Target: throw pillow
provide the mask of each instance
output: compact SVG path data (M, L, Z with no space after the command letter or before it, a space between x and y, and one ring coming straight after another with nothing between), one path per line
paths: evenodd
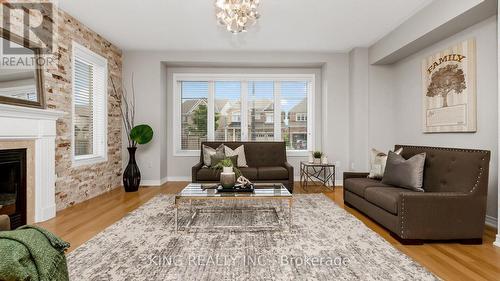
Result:
M211 162L212 166L214 166L218 164L221 161L227 158L229 158L231 161L233 165L233 167L236 167L238 159L238 155L233 156L229 157L226 157L228 156L217 154L215 154L211 156Z
M386 168L382 182L383 184L393 185L408 189L415 191L423 192L423 181L426 153L423 153L415 155L406 161L402 156L390 151L387 160Z
M203 161L205 166L210 167L211 165L211 156L216 154L220 155L225 156L224 151L224 145L221 144L218 148L215 149L211 147L204 145L202 145Z
M382 152L372 148L371 153L370 172L368 176L368 178L375 179L381 179L383 178L387 160L388 155ZM403 149L401 148L394 152L399 155L402 151Z
M244 145L242 145L237 148L233 150L227 146L224 146L225 155L228 156L228 157L237 155L238 156L238 160L237 167L248 167L247 165L245 153L244 149Z

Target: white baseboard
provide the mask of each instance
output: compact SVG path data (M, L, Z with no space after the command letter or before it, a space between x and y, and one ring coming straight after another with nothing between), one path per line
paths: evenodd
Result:
M191 182L192 178L193 177L187 176L169 176L168 178L167 176L167 181L170 182L182 181L186 181Z
M487 215L486 217L485 224L494 228L498 228L498 219L494 217L490 216Z
M167 177L166 177L159 180L141 180L141 186L158 187L162 185L167 182Z
M56 215L56 206L57 205L53 204L52 205L44 207L43 209L38 212L37 211L38 216L35 216L34 221L37 222L41 222L54 218Z
M493 243L495 246L500 247L500 235L499 233L496 237L496 241Z

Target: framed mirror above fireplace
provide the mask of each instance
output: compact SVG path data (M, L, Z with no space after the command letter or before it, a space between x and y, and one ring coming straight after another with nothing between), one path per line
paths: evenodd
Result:
M40 48L32 47L34 44L23 39L22 37L0 28L0 43L2 63L0 65L0 103L21 106L40 108L45 108L43 80L43 67L38 63L42 61Z

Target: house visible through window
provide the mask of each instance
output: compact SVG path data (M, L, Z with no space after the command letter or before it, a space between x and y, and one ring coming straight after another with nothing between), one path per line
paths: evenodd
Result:
M174 111L176 121L175 137L176 152L200 150L200 143L206 140L215 141L285 141L288 150L297 151L304 151L311 150L311 118L309 109L312 98L311 90L314 79L314 75L304 75L301 79L296 76L275 78L271 77L235 77L231 75L213 77L194 74L174 74L174 79L176 86L174 93L176 97L177 104Z
M233 112L232 115L232 121L233 123L237 123L241 122L241 116L239 111L235 112Z
M296 121L299 122L303 122L307 121L307 113L296 113Z
M241 141L241 135L241 82L237 81L214 81L214 103L210 106L214 107L214 119L213 138L209 138L218 141Z
M72 140L73 152L73 162L76 164L88 164L107 160L107 60L73 41L73 55L72 59L73 73L73 77L72 81L73 87L73 136Z
M182 98L181 103L182 121L181 126L181 146L182 150L199 149L201 142L207 140L207 124L208 109L207 105L208 99L208 82L203 82L194 81L190 82L182 82L181 85Z
M272 113L266 113L266 121L264 122L269 123L274 123L274 114Z

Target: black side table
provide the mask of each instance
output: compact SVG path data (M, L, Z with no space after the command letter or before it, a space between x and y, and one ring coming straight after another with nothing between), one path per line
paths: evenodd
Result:
M300 164L300 183L303 188L307 188L309 182L310 183L314 184L321 183L321 185L333 190L335 186L335 165L330 163L326 164L316 164L311 162L303 161Z

